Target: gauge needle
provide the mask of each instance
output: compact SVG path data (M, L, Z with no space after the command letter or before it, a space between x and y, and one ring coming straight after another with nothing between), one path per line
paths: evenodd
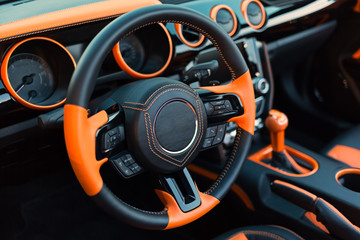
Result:
M33 81L33 76L34 78L36 74L34 73L31 74L23 77L23 81L21 85L20 85L16 91L16 93L17 93L23 89L25 85L28 85L32 83Z
M29 93L29 97L27 101L30 102L33 98L37 96L37 92L35 90L31 90Z

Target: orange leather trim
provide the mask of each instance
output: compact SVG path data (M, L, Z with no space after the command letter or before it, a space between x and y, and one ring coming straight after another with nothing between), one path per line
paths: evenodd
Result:
M291 188L299 192L301 192L301 193L310 197L315 201L317 198L317 196L307 191L292 184L279 180L274 180L274 183L279 184L285 186L289 188Z
M180 24L174 24L175 30L178 36L183 43L190 47L194 48L198 47L202 44L205 39L205 36L201 34L201 35L200 39L196 42L190 42L185 39L182 32L182 25Z
M96 195L101 189L103 185L103 182L99 171L102 164L106 162L109 159L105 158L99 161L96 159L95 150L96 152L95 143L96 131L109 120L105 111L102 111L88 118L88 114L86 109L79 106L66 104L64 107L64 131L67 150L71 163L71 164L76 176L87 195L92 196Z
M316 216L314 213L310 212L306 211L308 212L305 212L304 217L307 219L314 225L320 229L328 234L330 234L330 232L328 230L321 222L317 221Z
M353 60L354 59L360 60L360 47L352 56ZM360 0L358 1L359 5L359 14L360 12Z
M120 47L119 43L116 44L113 49L113 54L116 61L120 67L120 68L126 72L131 76L138 79L151 78L155 77L159 75L164 72L169 65L173 55L173 45L171 37L168 31L165 26L161 23L158 23L163 29L167 37L169 44L169 55L167 60L163 67L159 70L153 73L147 74L141 73L136 71L129 67L123 58L121 54Z
M271 158L272 154L272 149L273 151L271 144L248 157L249 160L256 162L256 163L280 173L286 175L296 177L301 177L308 176L313 174L318 170L319 166L316 160L309 156L297 150L285 145L285 150L290 154L294 156L303 160L311 165L313 169L312 170L305 173L299 174L289 173L273 167L261 161L262 160Z
M337 145L331 149L327 154L329 156L346 164L352 167L360 168L360 150L350 147L342 145Z
M244 233L241 232L237 234L232 236L229 238L227 239L230 240L248 240L248 239Z
M29 41L34 40L43 40L52 42L61 47L69 56L74 65L74 70L76 67L76 63L71 54L65 47L56 41L49 38L41 37L34 37L32 38L28 38L21 41L12 46L6 54L3 60L1 67L1 77L3 81L4 85L12 97L18 101L18 102L24 106L32 109L41 110L46 110L57 107L65 103L65 98L56 104L45 106L36 105L29 102L28 102L19 96L13 88L8 77L8 64L11 57L13 53L16 49L18 47L22 44Z
M360 13L360 0L357 0L357 2L355 6L354 7L354 11L358 13Z
M65 27L68 25L77 25L83 22L92 21L113 16L116 16L129 11L142 7L151 5L160 4L160 2L156 0L134 0L130 1L108 0L76 7L53 12L5 24L1 25L0 32L0 39L7 39L22 35L27 35L31 33L40 32L56 28L56 29Z
M244 190L238 185L234 183L231 188L231 189L242 201L246 207L250 210L255 211L254 205L252 203L250 199ZM191 164L186 167L190 170L190 171L207 178L214 181L217 179L218 175L212 172L202 168L193 164Z
M234 24L233 28L229 34L229 36L233 36L236 32L238 24L238 21L236 15L232 9L229 6L221 4L222 5L217 5L212 8L210 12L210 18L216 22L216 18L217 14L221 9L225 9L230 12L231 15L233 19L234 23Z
M265 9L262 3L258 0L243 0L241 4L241 11L245 19L249 26L257 30L263 27L266 21L266 14ZM247 10L246 12L248 5L252 2L254 2L258 4L261 9L262 19L262 21L257 25L253 25L249 20L247 14Z
M240 116L232 118L227 122L234 122L240 127L244 130L254 135L255 117L255 103L254 99L255 99L254 93L253 86L249 70L235 80L226 85L212 86L202 87L200 88L205 89L215 93L233 93L237 95L241 99L244 109L244 114Z
M177 204L175 199L168 193L160 190L154 190L164 205L169 217L169 222L165 229L170 229L182 226L194 221L204 215L217 205L220 201L214 197L200 192L199 193L201 200L201 205L195 209L189 212L185 213L179 208Z

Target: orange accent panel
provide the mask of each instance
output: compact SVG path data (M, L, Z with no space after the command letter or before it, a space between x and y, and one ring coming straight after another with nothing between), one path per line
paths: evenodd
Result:
M319 166L316 160L309 156L297 150L285 145L285 150L290 154L296 157L301 159L306 162L310 164L313 168L312 170L307 172L308 173L299 174L289 173L273 167L261 161L262 160L271 158L272 154L272 149L273 151L271 144L248 157L248 159L256 163L272 170L280 173L286 175L296 177L301 177L308 176L313 174L318 170Z
M354 11L358 13L360 13L360 0L357 0L357 2L355 6L354 7Z
M18 102L24 106L32 109L41 110L46 110L57 107L65 103L65 98L59 102L55 104L47 106L42 106L33 104L29 102L28 102L19 96L13 88L8 77L8 64L11 57L13 53L16 49L18 47L22 44L29 41L34 40L43 40L52 42L59 46L68 54L74 65L74 68L76 68L76 64L70 52L62 45L56 41L49 38L41 37L32 37L34 38L29 38L21 41L12 46L9 51L8 50L3 60L1 67L1 77L3 81L4 85L12 97L18 101Z
M227 239L229 240L248 240L248 239L245 234L241 232L242 233L239 233L230 237L230 238Z
M353 60L354 59L360 60L360 47L352 56ZM359 14L360 12L360 5L359 7ZM360 0L359 1L359 6L360 4Z
M328 234L330 234L330 232L328 230L321 222L317 221L316 216L314 213L310 212L305 212L305 214L304 215L306 219L307 219L314 225L320 229Z
M249 26L257 30L263 27L266 21L266 14L265 9L262 3L258 0L243 0L241 4L241 11L245 19ZM262 20L258 25L253 25L249 20L246 12L248 5L252 2L253 2L257 3L260 8L261 8Z
M289 188L291 188L295 190L296 191L301 192L301 193L310 197L315 201L317 198L317 196L307 191L292 184L279 180L274 180L274 183L277 184L285 186Z
M232 9L229 6L221 4L222 5L217 5L212 8L210 12L210 18L216 22L216 18L217 14L221 9L225 9L230 12L231 15L233 19L234 23L234 24L233 28L229 34L229 36L233 36L236 33L238 22L236 15Z
M165 229L170 229L182 226L194 221L204 215L217 205L220 201L214 197L200 192L199 193L201 200L201 205L195 209L189 212L185 213L179 208L177 204L175 199L168 193L160 190L154 190L164 205L169 217L169 222Z
M200 39L196 42L190 42L185 39L182 32L182 25L180 24L174 24L175 30L178 36L183 43L190 47L194 48L198 47L202 44L205 39L205 36L201 34L201 35Z
M135 78L141 79L148 78L152 78L157 76L164 72L169 65L171 61L173 54L173 45L171 37L168 31L165 26L161 23L158 23L163 29L167 37L169 44L169 55L167 60L163 67L159 70L153 73L147 74L141 73L136 71L129 67L123 58L121 54L120 48L120 44L118 43L114 46L113 50L113 54L116 61L120 68L126 72L131 76Z
M105 111L102 111L88 118L87 117L88 114L86 109L79 106L66 104L64 107L64 127L65 139L67 150L71 163L71 164L76 176L87 195L92 196L96 195L101 189L103 185L103 182L99 171L102 164L108 160L107 157L97 162L95 151L95 145L96 131L109 120Z
M243 202L246 207L250 210L255 211L254 205L252 203L250 199L244 190L238 185L234 183L231 188L231 189ZM190 171L214 181L217 179L218 175L212 172L202 168L193 164L191 164L186 167L190 170Z
M82 22L91 21L98 19L114 16L142 7L151 5L160 4L160 2L156 0L135 0L129 1L109 0L76 7L53 12L9 23L1 25L0 32L0 39L14 37L20 35L27 35L34 32L42 32L47 29L62 28L68 25L76 25Z
M346 164L352 167L360 168L360 150L350 147L342 145L337 145L331 149L327 154L329 156Z
M254 102L255 97L254 93L253 86L249 70L235 80L226 85L212 86L202 87L200 88L205 89L215 93L233 93L237 95L241 99L244 109L244 114L240 116L235 117L227 121L230 122L234 122L240 127L253 135L254 134L255 118L255 100Z

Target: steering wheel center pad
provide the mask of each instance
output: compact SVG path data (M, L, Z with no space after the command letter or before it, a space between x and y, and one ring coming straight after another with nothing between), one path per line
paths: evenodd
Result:
M202 102L199 96L192 88L181 82L164 78L157 78L153 79L139 81L132 83L118 89L111 97L116 102L123 107L125 115L125 127L129 152L144 166L157 173L168 174L176 172L184 168L194 159L201 148L207 123L206 113Z

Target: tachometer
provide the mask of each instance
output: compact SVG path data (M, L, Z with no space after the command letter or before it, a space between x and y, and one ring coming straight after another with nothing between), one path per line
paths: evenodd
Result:
M55 84L53 75L51 70L48 64L45 60L40 57L36 55L27 53L18 54L10 58L8 68L8 76L9 80L15 91L19 96L28 102L35 104L43 101L47 99L53 92L55 88Z

